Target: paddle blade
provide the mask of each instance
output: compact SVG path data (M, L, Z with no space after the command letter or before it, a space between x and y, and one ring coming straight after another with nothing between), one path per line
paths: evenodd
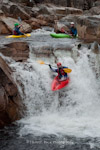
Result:
M72 70L68 68L64 68L64 71L67 73L71 73L72 71Z
M46 64L42 61L40 60L36 62L40 63L38 64Z
M30 37L32 35L28 33L23 35L27 36L25 37Z
M19 17L18 16L18 21L21 22L23 20Z

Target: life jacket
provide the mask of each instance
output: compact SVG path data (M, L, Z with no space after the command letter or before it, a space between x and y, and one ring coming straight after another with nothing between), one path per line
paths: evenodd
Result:
M70 28L70 34L75 35L77 31L75 27L71 27L73 28Z
M64 76L65 74L64 70L62 69L64 68L61 68L57 69L58 76Z
M13 35L17 35L17 33L14 29L13 31Z
M13 31L13 35L19 35L19 31L20 27L15 27Z

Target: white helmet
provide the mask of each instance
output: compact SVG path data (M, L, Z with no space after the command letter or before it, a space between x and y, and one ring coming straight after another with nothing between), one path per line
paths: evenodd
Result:
M72 25L74 25L74 22L69 23Z

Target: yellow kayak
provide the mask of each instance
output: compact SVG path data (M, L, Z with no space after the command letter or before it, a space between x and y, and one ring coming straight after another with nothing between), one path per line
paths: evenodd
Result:
M32 35L28 33L29 34L19 35L11 35L5 37L7 38L23 38L30 37Z

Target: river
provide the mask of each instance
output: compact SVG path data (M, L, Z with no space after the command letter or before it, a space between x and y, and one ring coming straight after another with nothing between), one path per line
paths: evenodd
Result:
M11 150L15 149L24 150L36 150L34 149L43 150L58 150L62 149L73 150L100 150L100 74L99 70L100 64L100 54L94 54L84 43L79 51L76 45L83 41L76 39L54 39L49 36L50 32L43 29L32 33L32 37L23 40L28 42L30 46L30 57L27 62L24 63L12 61L10 65L16 72L12 73L27 110L24 117L21 120L17 121L8 127L5 127L5 129L0 130L0 150ZM72 69L72 71L69 75L70 81L69 85L60 91L52 92L50 85L53 79L56 74L50 71L49 67L46 65L41 65L36 61L41 60L47 63L56 66L55 61L61 61L63 65L68 67ZM9 43L12 39L7 39ZM50 55L46 52L49 51Z

